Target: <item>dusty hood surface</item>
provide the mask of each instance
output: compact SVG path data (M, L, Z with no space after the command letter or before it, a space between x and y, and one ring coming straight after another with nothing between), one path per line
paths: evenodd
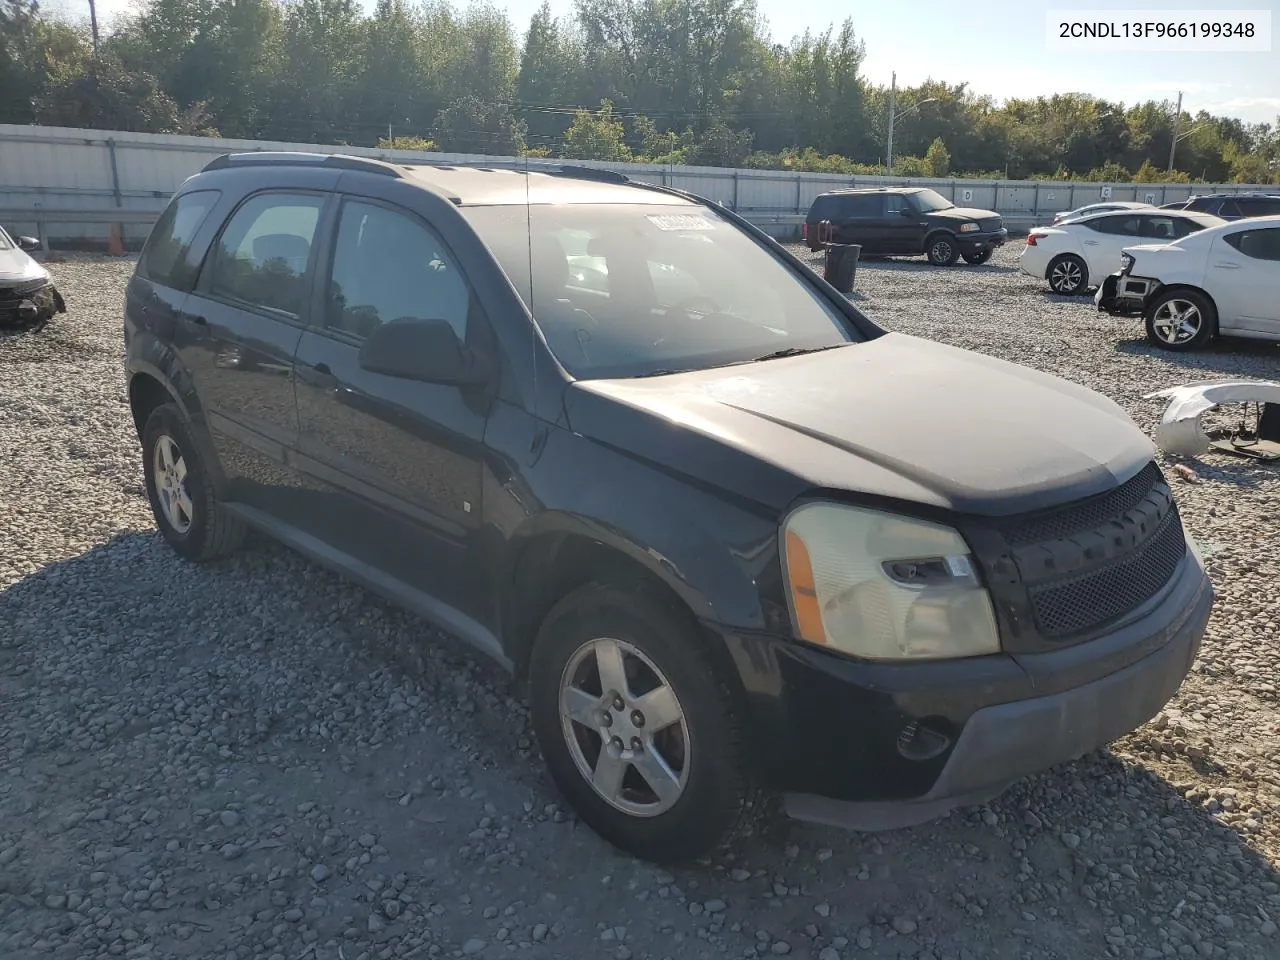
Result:
M1078 385L1007 362L893 332L872 341L790 358L661 377L577 382L569 391L567 409L573 430L664 467L784 508L777 500L815 488L843 489L996 516L1031 510L1102 492L1129 478L1154 455L1152 443L1113 401Z
M0 283L14 283L42 279L48 276L47 271L23 251L15 247L7 249L0 249Z
M939 211L934 211L931 215L947 218L961 220L980 220L1001 217L999 213L993 211L976 208L954 207Z

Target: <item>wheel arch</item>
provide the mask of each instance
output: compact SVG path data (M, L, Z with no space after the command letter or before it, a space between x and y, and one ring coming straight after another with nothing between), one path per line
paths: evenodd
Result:
M1189 292L1197 294L1205 298L1212 308L1212 314L1210 318L1211 332L1213 336L1219 335L1219 309L1213 296L1206 290L1198 285L1186 282L1177 282L1166 285L1162 285L1149 295L1143 305L1142 314L1144 320L1148 318L1155 302L1168 293Z
M189 425L194 440L219 494L225 490L225 476L200 411L198 400L194 395L184 395L160 369L144 362L134 361L131 365L127 391L131 415L138 439L142 441L147 420L156 408L166 403L175 404L185 422Z
M595 581L641 592L682 620L703 643L740 694L742 688L730 654L703 622L719 609L726 592L739 593L732 600L740 606L745 599L743 592L755 589L745 573L736 578L725 568L730 566L727 551L719 574L710 576L705 553L693 559L698 562L701 584L696 586L682 574L680 563L652 546L643 546L617 532L600 528L581 518L565 515L550 517L543 515L532 522L508 548L500 604L503 645L517 677L525 677L537 632L553 606L572 591ZM733 578L726 587L726 574Z

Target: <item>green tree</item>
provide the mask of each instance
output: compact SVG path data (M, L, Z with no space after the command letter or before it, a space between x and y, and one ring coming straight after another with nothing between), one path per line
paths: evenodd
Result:
M432 136L443 152L505 156L518 156L525 150L525 129L523 124L511 111L508 105L484 101L472 95L460 98L440 112L435 123Z
M951 157L943 140L939 137L933 140L925 155L925 163L932 177L941 178L949 175Z
M600 102L599 110L594 114L584 109L576 110L573 122L565 133L564 156L582 160L627 161L631 159L631 152L625 142L624 124L613 116L613 104L606 99Z

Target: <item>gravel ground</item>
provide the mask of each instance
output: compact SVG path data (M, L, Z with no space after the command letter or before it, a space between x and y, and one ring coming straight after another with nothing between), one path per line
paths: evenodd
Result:
M305 959L524 955L531 958L896 957L909 958L1280 957L1280 702L1277 697L1280 620L1280 469L1215 456L1196 461L1176 490L1188 528L1206 547L1219 599L1196 669L1167 711L1114 748L1017 785L991 805L906 831L864 836L772 819L731 858L665 873L617 854L562 810L531 744L527 713L502 676L450 641L423 642L430 628L276 546L260 542L233 560L202 568L181 563L160 541L147 508L122 379L120 308L131 261L81 258L53 264L71 311L41 331L0 334L0 957L177 957ZM1137 323L1101 317L1088 301L1058 298L1014 271L1017 243L980 268L866 261L857 274L862 305L886 326L994 354L1079 381L1114 397L1148 429L1162 408L1142 392L1216 375L1276 376L1280 349L1236 344L1181 359L1146 348Z

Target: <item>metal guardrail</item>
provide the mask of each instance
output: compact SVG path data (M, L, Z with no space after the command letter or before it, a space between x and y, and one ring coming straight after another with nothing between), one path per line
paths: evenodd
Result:
M49 250L47 224L73 224L96 223L119 225L129 224L151 226L160 215L160 211L153 211L119 208L77 209L35 208L0 208L0 224L8 226L15 223L35 223L36 235L44 252Z

